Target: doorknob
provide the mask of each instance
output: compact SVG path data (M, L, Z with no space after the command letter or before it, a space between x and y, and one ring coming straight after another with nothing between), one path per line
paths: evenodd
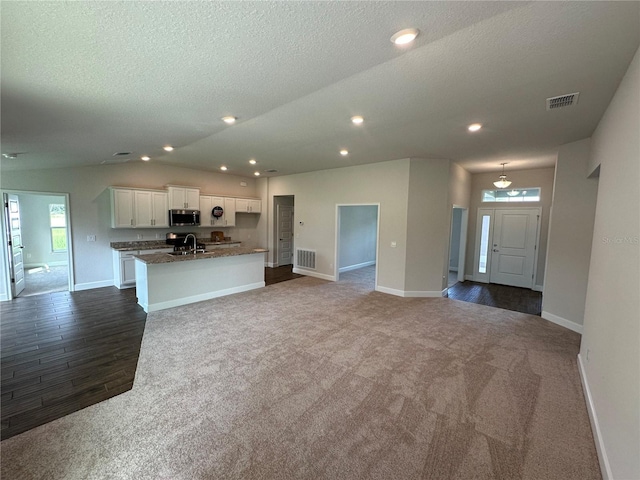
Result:
M499 250L497 249L493 249L493 252L499 252Z

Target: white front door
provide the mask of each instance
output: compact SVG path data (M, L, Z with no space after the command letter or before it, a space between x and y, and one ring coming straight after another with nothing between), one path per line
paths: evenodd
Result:
M292 264L293 238L293 206L277 205L277 216L278 252L278 266L288 265Z
M23 249L21 234L21 224L20 217L19 200L16 195L4 194L5 211L7 222L8 253L10 261L10 268L12 295L14 298L24 290L25 286L24 276Z
M540 208L520 208L504 209L479 209L478 220L478 231L474 277L478 281L528 288L532 288L534 277L537 242L540 217Z

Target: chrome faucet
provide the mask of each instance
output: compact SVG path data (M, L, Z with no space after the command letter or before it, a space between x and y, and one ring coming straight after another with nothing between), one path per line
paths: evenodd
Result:
M196 237L194 234L190 233L185 236L185 238L184 243L187 244L189 236L193 237L193 251L194 255L196 254L197 250L197 242Z

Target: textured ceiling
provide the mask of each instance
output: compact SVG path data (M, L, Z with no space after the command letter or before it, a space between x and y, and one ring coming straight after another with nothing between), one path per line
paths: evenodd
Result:
M213 171L226 164L231 174L250 175L255 170L277 169L279 175L412 157L449 158L473 172L499 169L500 162L509 162L509 169L552 166L558 145L591 136L640 42L640 2L67 2L8 2L1 3L2 153L21 153L17 159L2 159L2 170L89 165L137 159L147 153L153 161ZM546 112L545 98L580 91L578 106ZM400 49L388 40L394 32L412 26L422 31L414 45ZM229 127L219 119L225 115L238 116L238 123ZM349 119L356 114L365 116L365 124L356 128ZM465 127L477 121L485 127L471 135ZM116 160L112 154L125 150L133 154ZM168 143L177 148L169 154L161 149ZM351 151L348 157L338 155L342 147ZM258 161L256 168L248 164L250 157Z

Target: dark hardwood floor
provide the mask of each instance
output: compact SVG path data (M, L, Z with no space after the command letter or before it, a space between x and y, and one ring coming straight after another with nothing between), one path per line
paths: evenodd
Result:
M134 289L118 290L115 286L78 292L60 292L16 298L9 302L0 302L0 352L1 374L0 395L1 438L5 439L120 394L132 388L147 315L137 303ZM301 277L293 272L292 265L265 269L265 283L269 285Z
M468 281L457 283L448 289L448 297L452 299L490 306L540 316L542 304L542 293L528 289L494 284L487 284Z
M267 286L273 284L297 278L304 276L292 272L293 265L286 265L284 266L277 267L271 268L265 268L265 282Z
M0 302L1 364L1 439L7 438L122 393L132 388L147 313L136 303L135 289L119 290L113 286L93 290L74 292L61 292L17 298L9 302Z

